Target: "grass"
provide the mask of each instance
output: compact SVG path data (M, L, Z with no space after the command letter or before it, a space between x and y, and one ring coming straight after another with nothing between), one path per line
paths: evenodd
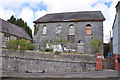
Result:
M87 70L88 72L93 71L97 71L95 70Z
M83 53L74 53L64 52L62 53L74 54L85 54Z

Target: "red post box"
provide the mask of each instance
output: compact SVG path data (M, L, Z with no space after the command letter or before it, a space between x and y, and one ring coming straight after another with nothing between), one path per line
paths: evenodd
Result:
M102 70L102 62L103 54L96 54L96 70L98 71Z

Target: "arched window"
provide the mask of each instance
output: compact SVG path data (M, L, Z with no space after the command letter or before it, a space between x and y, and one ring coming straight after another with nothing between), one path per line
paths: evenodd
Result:
M88 24L86 26L86 35L91 35L91 26L92 25Z
M46 35L47 33L47 27L45 26L43 26L42 30L42 34Z
M56 34L61 35L62 31L62 28L59 24L56 28Z
M68 41L73 42L74 42L74 36L75 34L74 25L70 25L69 27L68 40Z
M75 34L74 30L74 26L72 25L70 25L69 30L69 35L74 35Z

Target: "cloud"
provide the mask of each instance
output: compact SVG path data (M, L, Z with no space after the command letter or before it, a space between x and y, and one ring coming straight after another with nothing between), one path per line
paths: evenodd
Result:
M33 21L36 15L38 16L37 18L40 16L37 15L39 10L40 13L39 5L43 5L41 4L42 2L42 0L33 0L35 1L31 0L3 0L1 1L0 2L0 18L4 19L5 20L9 19L11 16L12 15L13 15L17 18L22 18L26 23L27 21L28 27L29 25L31 29L34 30L33 27L34 23L33 25ZM35 16L34 13L35 13L37 12L37 13ZM42 13L45 11L41 11Z
M0 18L7 20L9 18L10 18L11 15L15 15L14 11L13 11L10 9L5 10L4 8L0 7Z
M39 10L35 12L35 20L45 15L46 13L47 15L47 11L44 10L40 11Z
M98 10L102 11L103 15L105 16L106 20L105 19L103 26L104 24L104 42L109 42L110 34L111 29L112 31L112 26L114 19L116 10L115 12L115 5L116 5L118 1L116 0L83 0L85 1L81 0L73 0L75 1L71 0L51 0L53 1L49 0L44 0L43 2L47 7L47 12L50 13L61 12L65 12L80 11L97 11L95 10L99 11Z
M81 0L0 0L0 18L2 18L6 20L10 18L11 15L15 15L17 18L21 18L26 21L32 30L33 30L33 21L39 18L48 13L53 13L64 12L81 11L96 11L101 10L104 15L106 19L106 21L104 21L104 42L108 42L109 40L109 34L111 29L112 31L112 25L115 17L115 13L116 13L115 7L118 1L119 0L83 0L85 1Z
M28 7L24 7L26 8L23 8L19 16L18 17L18 18L22 18L26 23L27 21L27 23L33 31L34 27L32 26L35 24L32 23L34 18L34 14L32 9Z

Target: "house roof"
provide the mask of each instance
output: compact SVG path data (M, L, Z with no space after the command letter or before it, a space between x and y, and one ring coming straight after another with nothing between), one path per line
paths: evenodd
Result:
M2 32L5 33L13 35L19 37L29 40L32 40L30 36L28 35L26 31L25 31L21 28L18 26L11 23L7 21L5 21L2 19L0 19L1 22L2 20Z
M57 22L72 21L88 21L97 20L101 20L101 21L105 20L105 19L102 13L100 12L102 11L84 11L80 12L73 12L59 13L47 14L44 16L34 21L33 23L37 23L50 22Z

